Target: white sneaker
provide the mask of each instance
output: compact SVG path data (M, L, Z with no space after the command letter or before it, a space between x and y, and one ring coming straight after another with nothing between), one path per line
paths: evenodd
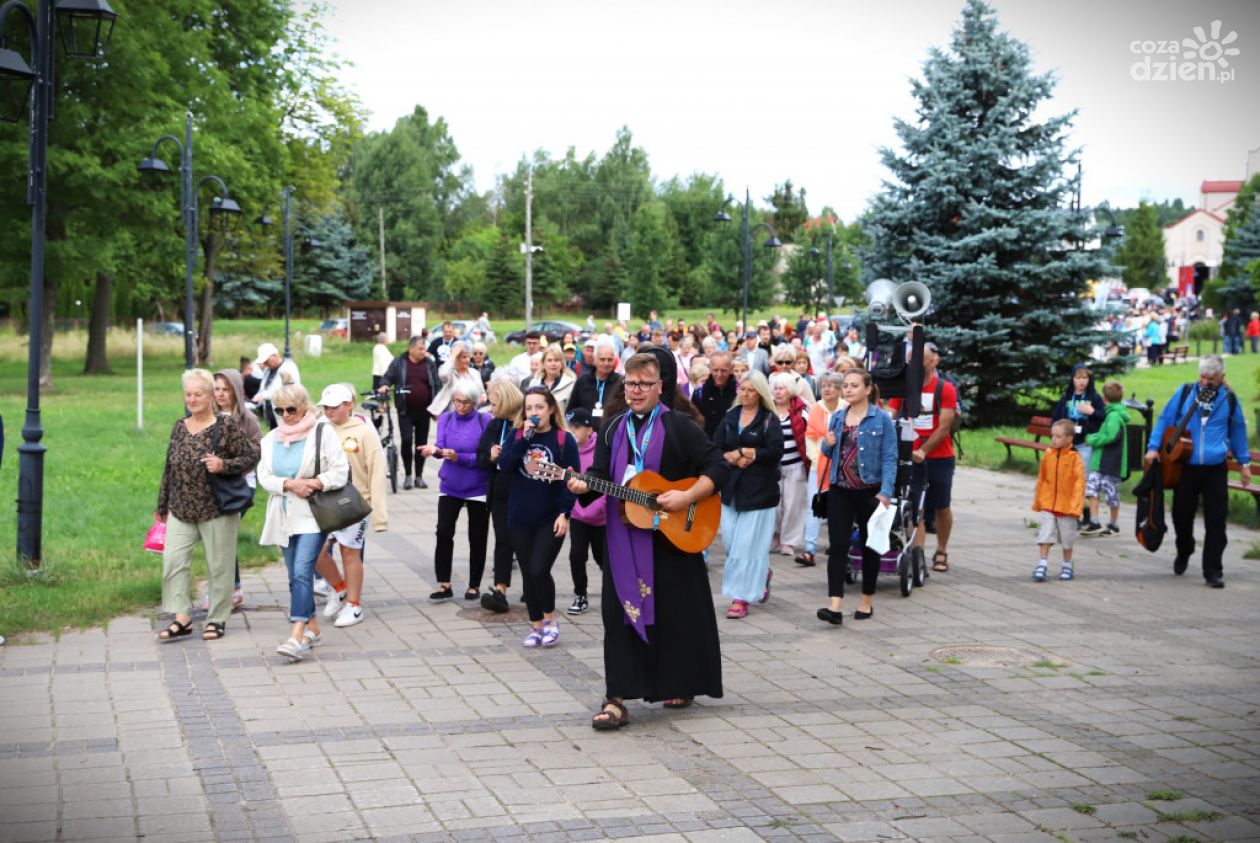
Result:
M347 604L340 611L334 623L335 627L342 628L351 626L360 623L364 617L364 610L361 605Z
M323 645L321 634L308 629L304 633L304 643L307 649L312 649Z
M338 592L333 591L329 594L325 605L322 611L322 616L326 618L332 618L337 616L345 603L348 592L344 591Z
M297 662L303 659L310 648L305 639L300 643L294 639L290 638L277 647L276 652L287 657L293 662Z
M314 593L327 597L332 593L332 589L327 580L321 577L315 577L313 584L313 589Z

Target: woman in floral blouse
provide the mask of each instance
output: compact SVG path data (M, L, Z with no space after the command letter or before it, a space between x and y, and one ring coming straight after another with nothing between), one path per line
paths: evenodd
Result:
M218 416L213 396L214 378L208 370L194 369L184 372L182 382L188 416L176 422L171 435L157 503L157 517L168 524L163 559L163 609L176 615L173 622L158 634L161 641L171 641L191 634L190 562L193 549L199 540L204 544L208 572L210 601L203 639L216 640L223 637L230 612L240 514L220 512L210 475L241 474L251 471L259 461L259 447L250 442L232 416Z

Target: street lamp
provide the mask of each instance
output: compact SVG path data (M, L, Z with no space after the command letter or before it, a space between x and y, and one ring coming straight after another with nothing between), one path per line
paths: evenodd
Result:
M180 197L181 219L185 235L185 293L185 369L193 369L194 361L193 349L194 319L193 280L197 258L199 223L198 197L201 188L208 180L218 184L221 193L210 205L211 219L217 229L223 231L229 230L242 213L240 206L230 198L224 181L216 175L207 175L194 183L193 160L193 113L186 112L184 140L168 134L162 136L154 143L149 157L142 160L137 166L139 172L150 175L169 175L173 172L170 166L157 156L158 147L165 141L173 143L180 152Z
M1110 221L1110 225L1105 228L1102 235L1105 240L1114 240L1123 238L1125 234L1125 230L1124 226L1117 223L1116 218L1114 214L1109 207L1104 206L1096 209L1096 213L1100 211L1106 214Z
M32 209L32 237L30 283L27 406L19 451L17 556L31 571L40 569L42 555L43 470L46 447L41 444L43 432L40 414L39 378L43 328L46 189L48 125L53 99L55 41L53 0L39 0L35 14L20 0L9 0L0 6L0 121L18 122L29 103L30 129L27 203ZM105 0L64 0L54 8L67 56L94 59L105 55L116 15ZM31 37L30 57L34 70L18 52L5 48L4 23L10 12L16 11L24 18ZM91 39L81 25L94 21L98 24Z
M745 333L748 329L747 315L749 291L751 280L752 248L752 231L763 227L770 235L764 246L768 248L778 248L782 245L773 228L768 223L762 222L750 228L749 212L750 208L750 197L747 187L745 201L741 206L742 211L741 222L741 247L743 270L743 296L741 322ZM713 219L718 222L730 222L732 218L724 209L720 209ZM734 200L728 197L727 203Z
M833 290L834 286L833 243L833 232L829 231L827 235L825 255L826 261L827 300L826 305L828 315L835 303ZM816 257L821 253L817 247L812 247L810 253Z
M291 294L294 270L294 250L291 211L291 199L296 190L295 186L288 186L281 191L284 202L282 219L284 227L284 238L283 249L285 264L285 334L284 355L285 359L292 359L290 339L291 304ZM318 248L323 245L319 240L308 237L303 243L303 251ZM275 223L265 212L256 219L254 223L269 227Z

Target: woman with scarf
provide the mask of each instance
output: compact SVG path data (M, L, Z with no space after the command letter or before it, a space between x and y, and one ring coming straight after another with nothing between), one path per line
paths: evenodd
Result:
M270 494L260 544L281 546L289 578L291 635L277 647L277 652L295 662L300 660L321 641L314 601L313 578L316 561L325 539L307 501L316 491L341 489L347 483L349 474L348 461L337 434L328 423L317 420L309 395L300 383L281 386L274 394L272 400L278 424L263 440L258 468L258 484ZM314 470L318 450L321 471Z
M701 554L677 550L661 532L640 529L622 522L620 499L605 497L608 554L601 595L606 685L605 702L591 720L596 730L618 729L630 723L624 700L663 701L668 708L686 708L697 695L722 696L720 647L707 571ZM641 471L655 471L673 482L695 478L688 489L667 491L657 496L657 504L669 513L684 510L692 503L710 496L725 484L729 473L721 454L687 413L670 411L676 396L677 373L672 353L654 346L626 361L624 386L628 411L608 417L599 435L590 476L622 484ZM568 488L588 504L600 498L583 481L571 478Z

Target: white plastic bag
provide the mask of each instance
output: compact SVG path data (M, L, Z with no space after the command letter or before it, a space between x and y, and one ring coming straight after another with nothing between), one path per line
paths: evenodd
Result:
M895 509L891 506L880 503L877 507L868 521L867 528L867 546L881 555L887 552L890 548L890 532L894 521Z

